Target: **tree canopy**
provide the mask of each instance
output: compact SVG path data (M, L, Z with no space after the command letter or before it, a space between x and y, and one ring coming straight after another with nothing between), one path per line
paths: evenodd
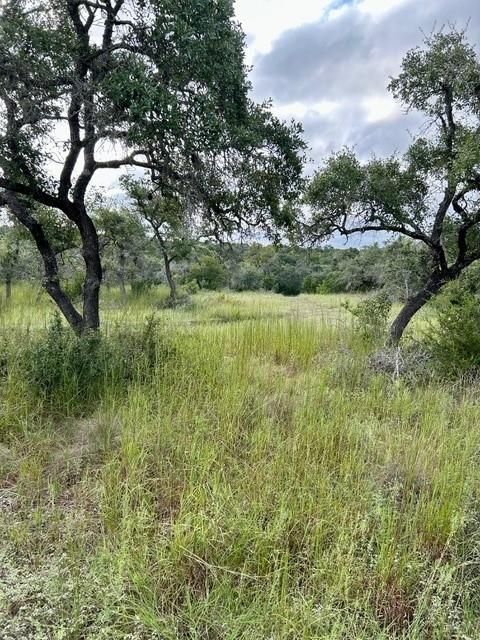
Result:
M387 232L410 238L423 244L428 250L431 262L430 275L419 291L409 299L392 326L390 336L391 342L398 342L412 316L448 282L457 278L463 270L480 258L479 228L480 218L480 158L479 133L480 63L473 47L467 42L464 32L439 32L426 39L424 48L417 48L405 54L400 75L390 81L389 90L406 108L422 111L429 125L425 134L417 137L404 155L361 162L352 150L345 149L330 156L312 179L305 198L312 210L306 229L307 237L314 242L323 240L335 232L345 236L370 231Z
M234 19L232 0L189 2L179 0L5 0L0 9L0 201L32 235L43 260L45 272L44 286L76 332L99 327L99 292L102 276L98 235L87 205L87 196L96 172L135 166L147 172L164 197L181 193L197 204L218 236L261 224L268 232L288 223L282 202L296 196L301 186L304 145L299 125L282 123L272 115L268 104L258 105L251 101L244 58L244 34ZM45 228L35 214L34 203L54 208L77 227L85 268L82 311L77 310L60 284L56 256Z

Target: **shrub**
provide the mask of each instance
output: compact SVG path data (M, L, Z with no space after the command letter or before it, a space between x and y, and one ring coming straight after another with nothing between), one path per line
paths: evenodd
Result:
M225 267L215 255L203 255L197 263L192 266L189 273L189 278L195 280L198 284L199 288L210 290L217 290L225 286L227 279L227 273Z
M313 294L318 293L318 290L321 285L321 279L319 275L310 274L305 277L303 281L302 290L306 293Z
M80 338L73 335L70 330L63 326L60 317L56 314L46 333L45 340L34 340L28 345L23 355L24 362L23 371L29 387L34 394L51 403L64 402L69 405L78 396L78 402L88 402L90 395L99 382L102 372L102 359L106 356L100 335L95 333L86 334Z
M195 280L188 280L183 286L183 288L186 294L190 295L194 295L199 292L200 288L198 284Z
M342 306L354 316L357 328L364 339L378 341L384 337L387 329L388 321L392 305L389 295L383 291L367 298L353 307L347 300Z
M455 283L437 300L436 305L437 312L435 320L431 322L425 334L425 341L427 348L431 354L435 366L440 373L449 376L455 376L468 373L477 373L480 369L480 297L469 288L460 283Z
M263 275L258 269L251 265L243 265L238 272L233 276L231 284L232 289L236 291L256 291L261 289L263 285Z
M286 296L296 296L300 294L302 290L303 278L303 274L287 266L287 267L280 269L276 275L276 281L274 287L275 292L279 293Z
M173 354L173 348L160 331L156 320L152 315L140 330L118 328L105 335L99 332L91 332L78 337L64 325L57 314L42 339L35 337L24 347L20 372L34 397L42 399L46 408L52 411L60 410L70 414L88 414L103 394L123 392L127 384L135 380L142 382L148 380L157 367Z

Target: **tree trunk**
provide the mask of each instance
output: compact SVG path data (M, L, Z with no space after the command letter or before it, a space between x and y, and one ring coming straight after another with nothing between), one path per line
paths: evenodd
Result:
M10 274L7 274L6 278L5 279L5 286L6 302L10 301L12 293L12 278Z
M176 285L171 269L171 265L172 259L169 258L165 251L163 254L164 260L166 278L170 289L170 298L172 301L176 301L177 295Z
M415 295L409 298L392 324L389 333L388 340L388 344L393 346L398 345L406 328L415 314L435 295L440 291L443 286L453 278L448 276L441 276L437 274L432 276L425 286Z
M99 328L100 324L99 301L99 296L102 277L102 269L100 255L100 250L98 236L94 224L85 211L81 211L81 221L79 228L82 240L82 253L85 264L85 277L83 291L83 330L95 330Z
M121 298L122 302L125 303L127 299L127 294L125 282L125 265L126 259L125 254L122 249L119 254L119 279Z
M32 236L43 261L44 269L43 287L54 301L62 313L73 330L79 335L83 332L84 326L82 315L78 312L70 299L60 285L58 266L56 255L45 234L43 228L28 210L12 192L3 192L3 199L10 209L13 214L28 230Z

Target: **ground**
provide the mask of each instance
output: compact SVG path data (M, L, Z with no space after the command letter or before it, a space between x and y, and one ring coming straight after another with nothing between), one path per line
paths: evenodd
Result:
M121 394L105 379L99 399L91 409L79 416L76 403L51 410L36 405L14 372L5 374L2 384L0 424L0 639L120 639L259 640L334 639L477 639L480 635L478 588L480 561L478 450L480 446L478 388L474 383L453 383L397 377L368 367L369 346L357 336L340 296L305 296L285 298L271 294L201 293L193 297L191 306L163 311L152 292L123 306L112 290L104 296L105 331L114 333L120 325L140 325L154 312L158 318L156 355L151 375L136 377ZM6 341L42 333L52 311L47 301L28 288L19 288L0 318Z

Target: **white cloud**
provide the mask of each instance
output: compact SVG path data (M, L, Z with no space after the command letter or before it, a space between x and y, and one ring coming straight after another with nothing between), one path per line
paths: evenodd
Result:
M252 62L255 55L267 53L271 48L274 41L284 32L307 23L315 22L323 16L327 19L337 17L345 13L353 5L361 12L371 17L380 17L387 12L413 0L341 0L278 0L236 0L235 13L249 39L249 45L247 53L248 63Z
M379 18L390 11L404 4L406 4L413 0L363 0L356 5L360 11L374 18L378 17Z
M312 155L318 162L327 153L344 145L353 146L363 158L371 154L384 155L403 151L411 141L411 134L418 132L423 121L420 113L410 113L407 117L401 104L396 104L387 88L390 77L398 75L403 56L411 48L422 44L423 34L452 23L462 27L469 23L467 36L471 43L478 42L480 33L480 0L418 0L331 0L330 4L321 3L314 6L322 8L318 16L302 23L294 17L289 25L286 13L282 17L286 28L275 36L266 52L256 55L252 76L255 98L260 99L272 96L276 114L287 120L292 117L303 122L307 141L312 148ZM259 34L262 22L245 24L247 32L257 31L255 38L268 40L267 33ZM260 16L268 0L255 0L256 14ZM306 5L299 0L288 5L293 17L298 3L306 10ZM284 13L288 7L282 2Z
M278 117L286 119L293 118L297 120L301 120L313 113L318 116L331 116L340 106L338 102L330 100L323 100L318 102L298 102L300 101L279 105L274 105L273 110Z
M236 15L249 39L249 48L248 55L250 62L257 53L265 53L269 51L274 40L285 31L319 19L331 3L331 0L290 0L237 0L235 6Z
M361 105L365 111L366 115L365 122L369 124L378 122L382 122L396 118L401 114L401 108L393 99L390 95L381 96L377 95L366 97L361 101Z

